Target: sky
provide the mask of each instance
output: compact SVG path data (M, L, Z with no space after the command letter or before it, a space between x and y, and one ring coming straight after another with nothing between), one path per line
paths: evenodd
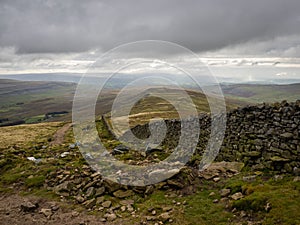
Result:
M163 0L159 1L133 0L115 1L87 0L83 1L75 0L31 0L25 1L19 0L0 0L0 74L43 73L55 73L59 72L82 73L95 61L98 56L122 44L143 40L162 40L176 43L198 54L209 67L217 76L250 80L277 78L300 78L300 0L205 0L201 1L191 0L182 1L178 0ZM176 55L165 53L171 58ZM138 72L144 71L141 65ZM195 66L191 60L190 65Z

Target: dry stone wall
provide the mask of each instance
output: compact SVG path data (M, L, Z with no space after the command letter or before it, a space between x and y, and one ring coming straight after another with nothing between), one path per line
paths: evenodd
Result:
M233 110L227 113L227 124L225 136L222 146L216 160L219 161L238 161L243 162L255 170L263 170L267 169L290 173L299 173L300 163L300 100L292 103L284 101L280 103L268 104L264 104L253 106L249 106ZM168 130L163 145L171 148L177 145L180 134L180 121L176 120L167 120L166 123ZM199 141L196 154L202 154L209 138L211 118L204 113L199 120L201 129ZM146 138L150 135L148 125L139 125L131 130L135 135L141 138Z

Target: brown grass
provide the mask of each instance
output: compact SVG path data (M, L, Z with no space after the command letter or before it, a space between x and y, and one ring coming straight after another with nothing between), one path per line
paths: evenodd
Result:
M7 127L0 127L0 133L1 137L0 148L5 148L13 144L23 146L38 139L47 139L48 137L53 135L56 131L62 124L61 122L52 122L50 123L43 123L28 125L9 126Z

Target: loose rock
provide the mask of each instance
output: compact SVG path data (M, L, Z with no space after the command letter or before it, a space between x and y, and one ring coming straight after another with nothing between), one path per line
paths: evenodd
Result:
M224 189L220 190L220 193L221 197L226 197L230 194L231 190L229 189Z
M242 193L240 192L238 192L232 195L231 196L232 199L234 200L238 200L244 197Z
M35 204L31 203L33 202L28 201L23 203L22 202L21 207L20 205L22 211L25 212L33 212L38 208L38 204L37 203Z

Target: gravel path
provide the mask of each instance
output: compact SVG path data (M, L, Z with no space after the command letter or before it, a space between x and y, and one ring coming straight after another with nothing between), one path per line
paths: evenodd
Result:
M59 145L64 143L64 138L66 133L70 128L72 125L73 124L70 123L66 124L55 133L53 137L53 141L51 141L50 145Z

